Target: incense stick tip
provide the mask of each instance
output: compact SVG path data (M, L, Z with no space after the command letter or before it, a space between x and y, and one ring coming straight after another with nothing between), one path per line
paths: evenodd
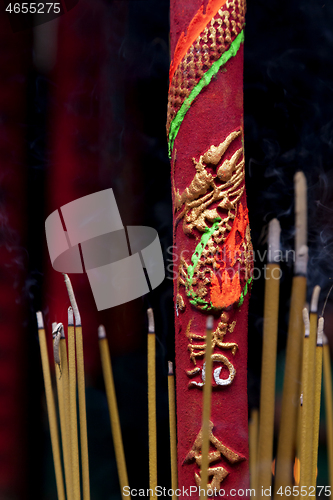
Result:
M305 337L309 337L310 333L310 328L309 313L307 308L305 307L302 312L304 325L305 329Z
M210 315L207 317L206 324L206 329L208 330L212 330L213 328L213 319L214 319L212 315Z
M317 346L322 346L323 344L324 326L324 318L322 317L320 317L318 322L317 337Z
M148 333L155 333L155 328L154 317L153 310L154 309L150 308L148 310L147 308L148 322Z
M64 335L63 330L64 332L63 324L61 323L52 323L52 334L53 338L57 337L60 333L60 337L63 338L64 338Z
M322 288L318 285L314 287L312 295L310 308L310 312L315 313L317 313L318 307L319 297L321 289Z
M72 306L75 319L76 326L81 326L81 319L79 311L75 297L72 285L70 279L67 274L64 274L66 287L67 287L68 294L71 305Z
M299 247L296 245L295 266L295 274L298 275L306 276L307 272L308 256L308 246L304 244L303 245Z
M37 321L37 325L39 330L42 329L44 329L44 325L43 316L41 311L37 311L39 312L36 312Z
M269 250L268 255L268 262L271 263L275 262L277 257L279 259L280 243L280 237L281 229L279 220L275 218L270 221L268 231L268 246Z
M68 326L74 326L74 317L73 308L70 306L68 309Z
M305 188L306 188L306 177L303 171L299 170L294 175L294 183L303 183Z
M168 375L174 375L173 365L172 361L168 361Z
M100 325L98 328L98 337L99 339L103 339L106 338L106 331L104 325Z
M325 333L323 333L323 345L327 345L329 344L327 336L326 337Z

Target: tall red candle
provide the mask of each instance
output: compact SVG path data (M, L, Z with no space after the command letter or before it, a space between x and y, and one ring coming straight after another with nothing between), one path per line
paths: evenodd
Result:
M221 0L197 1L171 0L171 55L167 131L172 170L172 181L174 214L175 310L178 453L178 476L182 499L191 493L192 498L199 498L201 452L202 390L206 376L212 377L212 397L208 484L217 496L220 489L225 491L225 495L248 496L249 481L248 462L247 355L247 320L249 293L252 280L252 249L246 200L243 140L243 54L245 2L241 0L225 1ZM212 339L213 372L206 375L204 361L205 345L205 326L208 313L215 315Z

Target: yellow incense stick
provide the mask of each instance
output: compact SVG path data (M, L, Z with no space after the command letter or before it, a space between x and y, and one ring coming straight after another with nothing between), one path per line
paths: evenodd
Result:
M327 441L328 459L328 466L329 484L332 488L333 484L333 411L332 388L332 374L331 369L330 350L327 338L324 334L323 357L323 370L324 380L325 402L326 426Z
M89 467L88 442L87 433L86 405L85 388L84 359L83 349L82 328L81 324L78 324L79 318L75 318L75 329L76 345L77 367L78 393L79 412L80 430L81 463L82 467L82 480L83 500L90 500L90 490Z
M52 387L50 369L47 348L44 325L42 313L37 311L37 318L39 342L40 346L44 382L45 388L48 416L50 429L51 443L54 463L58 500L65 500L65 495L63 478L61 461L59 441L57 420L54 397Z
M64 330L62 330L62 335L60 339L60 348L61 370L61 376L60 380L62 387L63 397L63 401L65 412L65 427L68 459L68 463L67 472L66 471L66 461L65 464L66 485L67 491L67 496L68 500L73 500L73 474L72 469L70 433L70 415L69 392L69 385L68 364L67 353L66 340Z
M295 247L296 255L294 269L295 275L293 279L291 297L285 367L281 413L276 464L276 472L274 492L274 500L280 500L287 497L285 493L285 487L293 485L292 470L294 462L296 445L298 404L300 392L299 379L300 381L301 356L303 333L302 311L306 300L306 280L308 253L307 242L307 188L306 179L303 172L297 172L294 177L295 195ZM277 492L282 485L283 494L278 496Z
M155 356L155 327L154 322L153 311L150 307L147 312L148 314L148 386L148 418L149 440L149 488L153 491L150 494L151 497L155 497L155 489L157 486L157 449L156 426L156 379Z
M64 344L65 338L63 324L52 323L53 344L54 350L55 372L58 397L58 401L60 421L61 436L63 455L65 474L66 490L67 498L70 499L72 490L72 484L70 460L70 445L66 419L67 415L66 416L67 411L64 393L65 391L63 375L64 366L63 359L64 356L61 355L60 344ZM67 374L66 383L68 383L68 372ZM65 365L67 366L67 359Z
M76 371L75 348L74 316L72 307L68 307L68 359L69 381L69 402L70 414L71 456L72 464L73 486L73 496L74 500L80 500L80 474L79 461L78 440L77 419L76 396Z
M317 343L316 350L315 373L315 384L314 407L314 420L313 433L312 466L311 480L313 485L316 486L317 465L318 453L319 434L320 420L320 405L321 399L322 377L323 346L324 318L320 317L318 322Z
M84 365L83 343L82 334L82 328L81 319L74 293L69 277L65 273L65 281L71 305L73 310L75 321L76 356L77 366L77 377L79 410L80 432L81 463L82 471L82 480L83 500L90 500L89 460L88 451L87 425L86 414L85 382Z
M205 376L203 392L202 428L202 448L201 471L201 482L200 480L201 491L200 498L206 500L207 498L208 477L209 457L209 442L211 406L211 398L212 386L211 382L212 366L212 340L213 318L214 317L210 316L207 318L206 329L206 339L205 362Z
M311 387L311 378L313 378L313 372L310 372L309 368L310 364L310 358L312 355L310 341L310 325L309 316L307 308L303 308L303 318L305 329L303 344L302 375L301 374L302 388L300 414L300 486L306 487L306 491L308 491L311 481L312 449L312 441L309 437L312 433L312 413L311 409L313 405L313 401Z
M249 425L249 456L250 478L250 488L256 490L257 484L257 465L258 445L259 417L259 413L258 409L252 409L251 414Z
M108 343L104 326L101 325L98 330L99 345L101 358L104 381L106 392L110 418L113 441L120 485L123 498L125 498L124 493L124 487L129 487L122 437L115 389L110 355ZM125 497L130 499L129 494Z
M306 295L306 278L302 276L295 276L293 279L287 342L286 357L280 426L278 442L274 499L277 500L285 497L276 494L278 490L282 485L282 491L285 492L285 487L293 484L292 471L295 456L297 411L299 398L299 386L301 359L303 322L302 321L302 311L304 306Z
M178 500L175 492L178 486L177 461L177 443L176 420L175 390L173 364L170 360L168 363L168 390L169 412L170 443L171 469L171 485L174 495L172 496L173 500Z
M266 490L271 487L272 479L272 470L274 427L275 395L276 361L278 329L279 296L280 274L280 265L273 263L276 253L280 248L280 225L278 219L273 219L269 225L269 234L268 238L270 253L269 262L266 267L265 295L264 308L263 343L261 380L259 427L258 454L258 476L257 483L260 488L258 491Z

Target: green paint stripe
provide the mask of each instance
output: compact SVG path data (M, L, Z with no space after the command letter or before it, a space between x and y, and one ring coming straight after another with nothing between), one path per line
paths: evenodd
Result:
M238 304L238 308L239 307L243 304L245 296L247 295L249 286L254 278L252 277L251 276L245 285L240 297Z
M171 158L174 142L182 122L193 101L199 94L205 86L208 86L212 79L218 72L221 67L227 63L230 59L236 55L241 45L244 41L244 31L242 30L232 43L227 51L223 53L221 57L216 61L212 65L193 89L182 105L177 114L171 123L169 133L169 157Z
M222 218L218 218L213 224L210 229L207 227L204 234L202 236L200 241L196 247L194 252L191 258L192 266L188 266L187 271L187 273L189 277L189 284L191 284L194 272L194 270L202 254L202 253L210 238L218 227L218 225Z

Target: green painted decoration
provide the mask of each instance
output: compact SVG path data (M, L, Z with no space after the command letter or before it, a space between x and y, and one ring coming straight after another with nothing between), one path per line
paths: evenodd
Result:
M232 43L227 51L223 53L221 57L216 61L211 66L192 90L189 96L187 97L170 125L168 150L170 159L171 156L175 140L182 122L188 110L190 109L191 105L195 99L200 93L205 86L208 86L212 79L218 72L230 59L236 55L241 45L244 41L244 31L242 30Z

